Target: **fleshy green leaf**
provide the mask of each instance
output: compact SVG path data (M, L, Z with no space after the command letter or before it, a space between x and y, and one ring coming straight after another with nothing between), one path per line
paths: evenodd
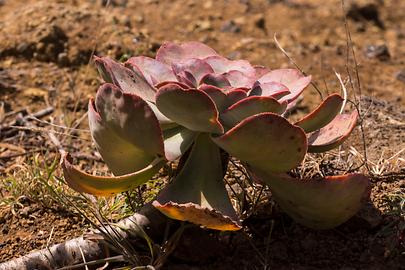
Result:
M186 152L192 144L197 136L199 134L195 132L180 126L174 128L166 130L163 132L165 152L166 158L170 161L175 160Z
M174 122L170 119L168 118L160 112L155 104L151 102L147 101L147 103L151 109L154 113L159 123L162 130L166 130L178 126L178 124Z
M359 174L351 174L335 176L328 176L323 178L311 179L296 179L287 175L267 173L261 170L250 168L249 171L253 177L266 183L270 188L275 201L280 205L283 210L297 222L312 228L319 229L329 229L337 226L345 222L357 212L368 198L370 191L370 186L369 179L363 175Z
M222 230L237 230L241 228L237 220L236 214L230 201L222 179L223 175L219 148L211 141L207 134L200 134L195 143L183 167L171 184L164 188L153 203L156 208L164 214L171 218L195 223L211 229Z
M292 125L284 118L273 113L262 113L247 118L228 131L223 136L212 137L213 141L231 155L253 166L275 172L283 172L288 171L300 164L306 154L307 146L307 139L304 131L300 128Z
M185 90L173 84L169 84L159 89L156 98L156 105L161 112L170 119L179 124L193 131L220 133L223 133L223 128L218 119L218 112L212 99L204 92L194 89Z
M121 92L121 90L112 84L104 84L98 90L95 102L89 101L89 123L92 136L99 151L104 160L112 172L116 175L121 175L130 173L143 168L149 164L158 156L164 156L164 151L162 133L155 115L146 102L136 95Z
M221 121L228 127L232 127L234 126L246 118L253 115L265 112L270 112L280 114L284 112L288 103L279 103L275 98L269 97L252 96L239 101L231 106L222 113L220 117Z
M108 196L132 189L139 186L152 178L166 162L161 158L155 159L151 164L140 170L132 173L119 176L97 176L88 174L76 168L72 164L72 159L68 154L63 157L62 164L65 179L70 187L77 191L91 194L99 196Z
M334 119L341 109L344 100L339 94L333 94L329 96L313 111L294 124L304 129L307 133L315 131L323 127L329 123Z
M312 133L308 135L308 152L312 152L315 153L328 151L341 145L349 136L356 125L358 117L357 111L354 111L350 114L339 114L327 125L319 130Z
M102 76L107 83L112 83L120 88L123 92L128 93L134 94L140 97L145 100L154 102L155 90L146 80L141 73L134 72L134 71L127 68L122 64L115 61L107 57L94 57L94 61L98 68Z

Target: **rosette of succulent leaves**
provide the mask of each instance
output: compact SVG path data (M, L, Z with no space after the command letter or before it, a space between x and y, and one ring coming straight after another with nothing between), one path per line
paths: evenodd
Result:
M344 99L338 94L331 94L314 110L297 122L290 122L285 115L310 83L312 76L305 76L295 69L282 69L270 70L261 66L254 66L245 60L230 60L219 55L215 50L199 42L189 42L178 44L167 42L160 47L155 58L140 56L132 57L123 64L106 57L95 57L95 63L104 82L99 88L94 99L90 99L88 106L88 116L92 138L98 150L113 176L93 176L74 167L70 155L64 155L62 165L66 181L74 190L99 196L107 196L132 189L147 182L168 162L180 160L174 179L164 187L153 202L153 206L170 218L187 221L217 230L237 230L241 228L241 223L232 205L223 181L224 171L231 156L240 160L252 178L269 186L274 199L286 213L296 221L309 227L323 229L335 227L346 221L358 211L369 194L369 179L361 174L349 174L306 179L300 179L287 173L302 163L307 153L325 152L341 145L355 127L358 117L357 111L342 114Z

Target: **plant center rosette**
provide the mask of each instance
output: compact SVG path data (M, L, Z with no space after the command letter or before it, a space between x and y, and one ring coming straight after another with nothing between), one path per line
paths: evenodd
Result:
M270 70L264 67L251 65L247 60L228 60L206 45L196 42L177 44L168 42L162 45L158 51L155 59L142 56L132 57L123 64L106 57L95 57L95 63L105 83L101 85L95 98L89 101L89 123L93 141L113 176L94 176L81 171L72 165L71 156L65 155L62 164L66 181L75 190L100 196L107 196L135 188L152 178L166 162L180 159L177 173L170 183L163 188L153 203L157 209L170 218L191 222L208 228L220 230L237 230L241 228L238 216L231 203L222 178L230 156L240 159L253 178L269 186L275 199L285 212L298 222L313 228L332 228L344 222L358 211L369 193L369 180L361 174L351 174L312 179L299 179L290 177L287 173L301 164L307 152L323 152L339 146L349 135L355 126L358 116L356 112L341 113L344 99L338 94L331 94L313 111L297 122L291 124L285 116L312 79L293 69Z

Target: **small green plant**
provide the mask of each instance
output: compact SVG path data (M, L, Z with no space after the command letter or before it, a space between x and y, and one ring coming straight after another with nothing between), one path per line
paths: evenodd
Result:
M230 155L240 159L252 178L269 186L276 201L296 221L313 228L332 228L344 222L357 212L369 194L369 180L361 174L351 174L313 179L298 179L287 174L304 161L306 153L324 152L339 146L348 137L355 126L358 116L357 111L347 114L343 113L344 99L338 94L331 94L312 112L297 122L291 124L285 116L311 81L311 77L302 75L299 71L292 69L269 70L265 67L253 66L245 60L232 61L220 56L212 48L197 42L189 42L184 44L164 43L158 51L155 59L141 56L129 58L123 65L105 57L95 57L95 62L105 83L99 88L96 97L89 102L89 120L92 137L101 155L114 176L94 176L81 171L73 166L69 155L65 156L62 164L66 181L77 191L103 196L119 193L141 185L153 177L166 162L180 159L174 180L162 190L153 203L155 207L170 218L188 221L216 230L239 230L241 226L222 180Z

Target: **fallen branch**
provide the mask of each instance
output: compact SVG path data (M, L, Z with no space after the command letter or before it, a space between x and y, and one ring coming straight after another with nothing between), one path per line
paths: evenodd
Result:
M154 240L163 234L167 218L148 203L137 213L123 220L116 224L106 225L102 229L96 230L91 233L53 246L45 249L33 252L29 254L0 264L0 270L33 270L31 269L43 270L56 269L77 264L83 263L83 257L85 261L92 261L110 256L114 251L117 252L114 248L104 236L107 234L119 237L132 243L141 240L144 233L145 233Z

